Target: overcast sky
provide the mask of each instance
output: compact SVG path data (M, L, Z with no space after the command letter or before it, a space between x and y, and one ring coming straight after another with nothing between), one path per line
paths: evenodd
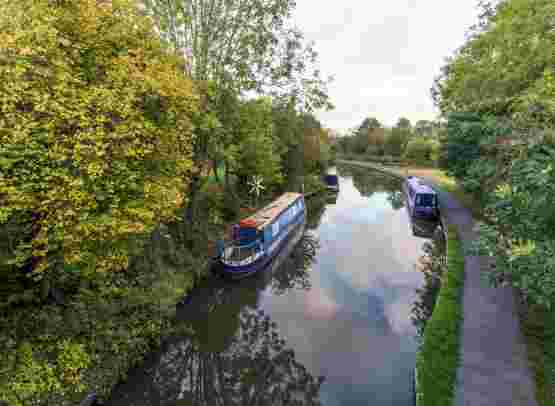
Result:
M435 119L438 113L431 100L430 91L434 76L438 74L445 57L452 55L455 50L464 43L466 30L477 21L477 0L349 0L297 0L295 21L308 40L314 40L316 49L320 55L320 66L323 74L336 76L329 92L336 110L317 114L319 118L326 127L342 130L358 126L366 116L376 116L384 125L393 125L401 115L409 118L413 124L420 119Z

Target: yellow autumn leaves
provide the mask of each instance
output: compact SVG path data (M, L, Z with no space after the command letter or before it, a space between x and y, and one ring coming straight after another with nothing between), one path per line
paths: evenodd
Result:
M31 222L29 231L20 238L31 238L31 250L21 244L16 253L19 264L31 261L37 278L49 269L49 256L62 254L65 264L81 265L97 272L126 269L128 261L126 245L121 243L131 236L148 232L161 222L171 220L186 197L186 187L192 164L193 127L190 119L198 108L193 82L180 70L184 60L163 47L149 20L142 16L131 1L119 0L108 2L81 0L54 3L46 0L23 0L17 3L0 0L0 84L2 99L0 108L0 222L24 218ZM106 249L111 240L118 248Z

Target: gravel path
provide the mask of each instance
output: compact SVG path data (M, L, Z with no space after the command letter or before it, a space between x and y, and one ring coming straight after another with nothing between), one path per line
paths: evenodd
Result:
M457 374L457 385L454 406L537 406L534 384L528 362L524 338L520 330L516 304L516 293L511 287L490 288L480 277L481 273L489 270L486 258L467 255L465 259L465 282L463 294L463 318L460 354L461 361ZM466 247L477 237L471 212L465 208L448 192L439 191L440 199L443 214L451 224L455 225ZM362 162L349 162L361 166L374 167ZM433 181L426 181L433 187Z

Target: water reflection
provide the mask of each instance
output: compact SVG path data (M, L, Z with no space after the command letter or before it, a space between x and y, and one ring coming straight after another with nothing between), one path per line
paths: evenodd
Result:
M194 291L178 312L178 322L190 331L166 341L164 348L130 378L126 386L115 391L110 405L175 405L178 400L190 405L262 405L297 404L335 406L350 405L411 405L410 380L418 344L415 339L416 328L410 316L424 314L414 309L413 303L422 300L415 290L424 283L425 273L420 272L427 260L417 261L422 253L427 254L426 240L416 235L404 207L400 180L368 170L340 166L336 169L340 175L341 190L333 199L325 193L307 199L308 216L305 231L292 249L286 248L282 256L268 271L236 283L213 281ZM326 376L323 383L317 376Z
M405 198L401 186L401 180L393 176L391 176L375 171L370 170L366 168L351 166L340 166L337 168L339 175L347 177L352 177L354 185L361 195L369 198L378 193L385 193L388 202L394 210L399 210L405 206Z
M276 295L281 295L292 289L300 289L309 290L311 287L309 270L316 257L316 254L319 247L319 240L311 233L306 231L303 235L298 245L296 245L292 252L283 262L278 271L274 272L271 279L272 293Z
M413 235L420 238L429 239L434 239L434 237L438 227L440 227L440 225L437 221L433 221L415 218L410 216L407 210L407 213L409 216L411 224L411 228Z
M306 224L308 230L313 230L319 227L325 211L326 211L327 197L327 193L321 193L311 197L306 200L307 215L307 219Z
M411 319L417 330L417 336L422 340L426 324L432 314L440 288L441 282L441 276L446 268L446 245L445 236L441 228L437 224L431 240L424 243L423 248L423 254L419 259L419 263L418 268L424 275L425 280L423 288L416 290L418 298L413 305Z
M133 371L127 382L116 389L107 405L263 405L320 405L319 390L323 379L312 376L302 364L296 360L294 351L287 346L276 325L259 306L259 299L264 289L269 286L275 295L293 288L310 289L308 271L315 258L319 243L313 235L304 232L304 224L297 231L279 255L267 268L253 277L235 283L224 279L212 279L205 282L192 291L177 311L177 320L188 333L166 340L160 353L151 355L144 367Z
M338 195L340 195L336 192L331 191L326 193L326 204L329 205L334 205L337 203Z

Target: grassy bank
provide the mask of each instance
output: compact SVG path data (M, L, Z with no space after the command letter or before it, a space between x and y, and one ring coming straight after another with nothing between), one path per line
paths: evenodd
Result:
M449 225L448 229L447 252L447 270L441 277L441 287L433 313L426 326L422 346L417 356L417 380L416 384L417 398L417 404L421 406L451 406L454 396L457 369L459 362L460 328L462 321L462 295L464 279L464 256L462 244L458 237L454 226Z

